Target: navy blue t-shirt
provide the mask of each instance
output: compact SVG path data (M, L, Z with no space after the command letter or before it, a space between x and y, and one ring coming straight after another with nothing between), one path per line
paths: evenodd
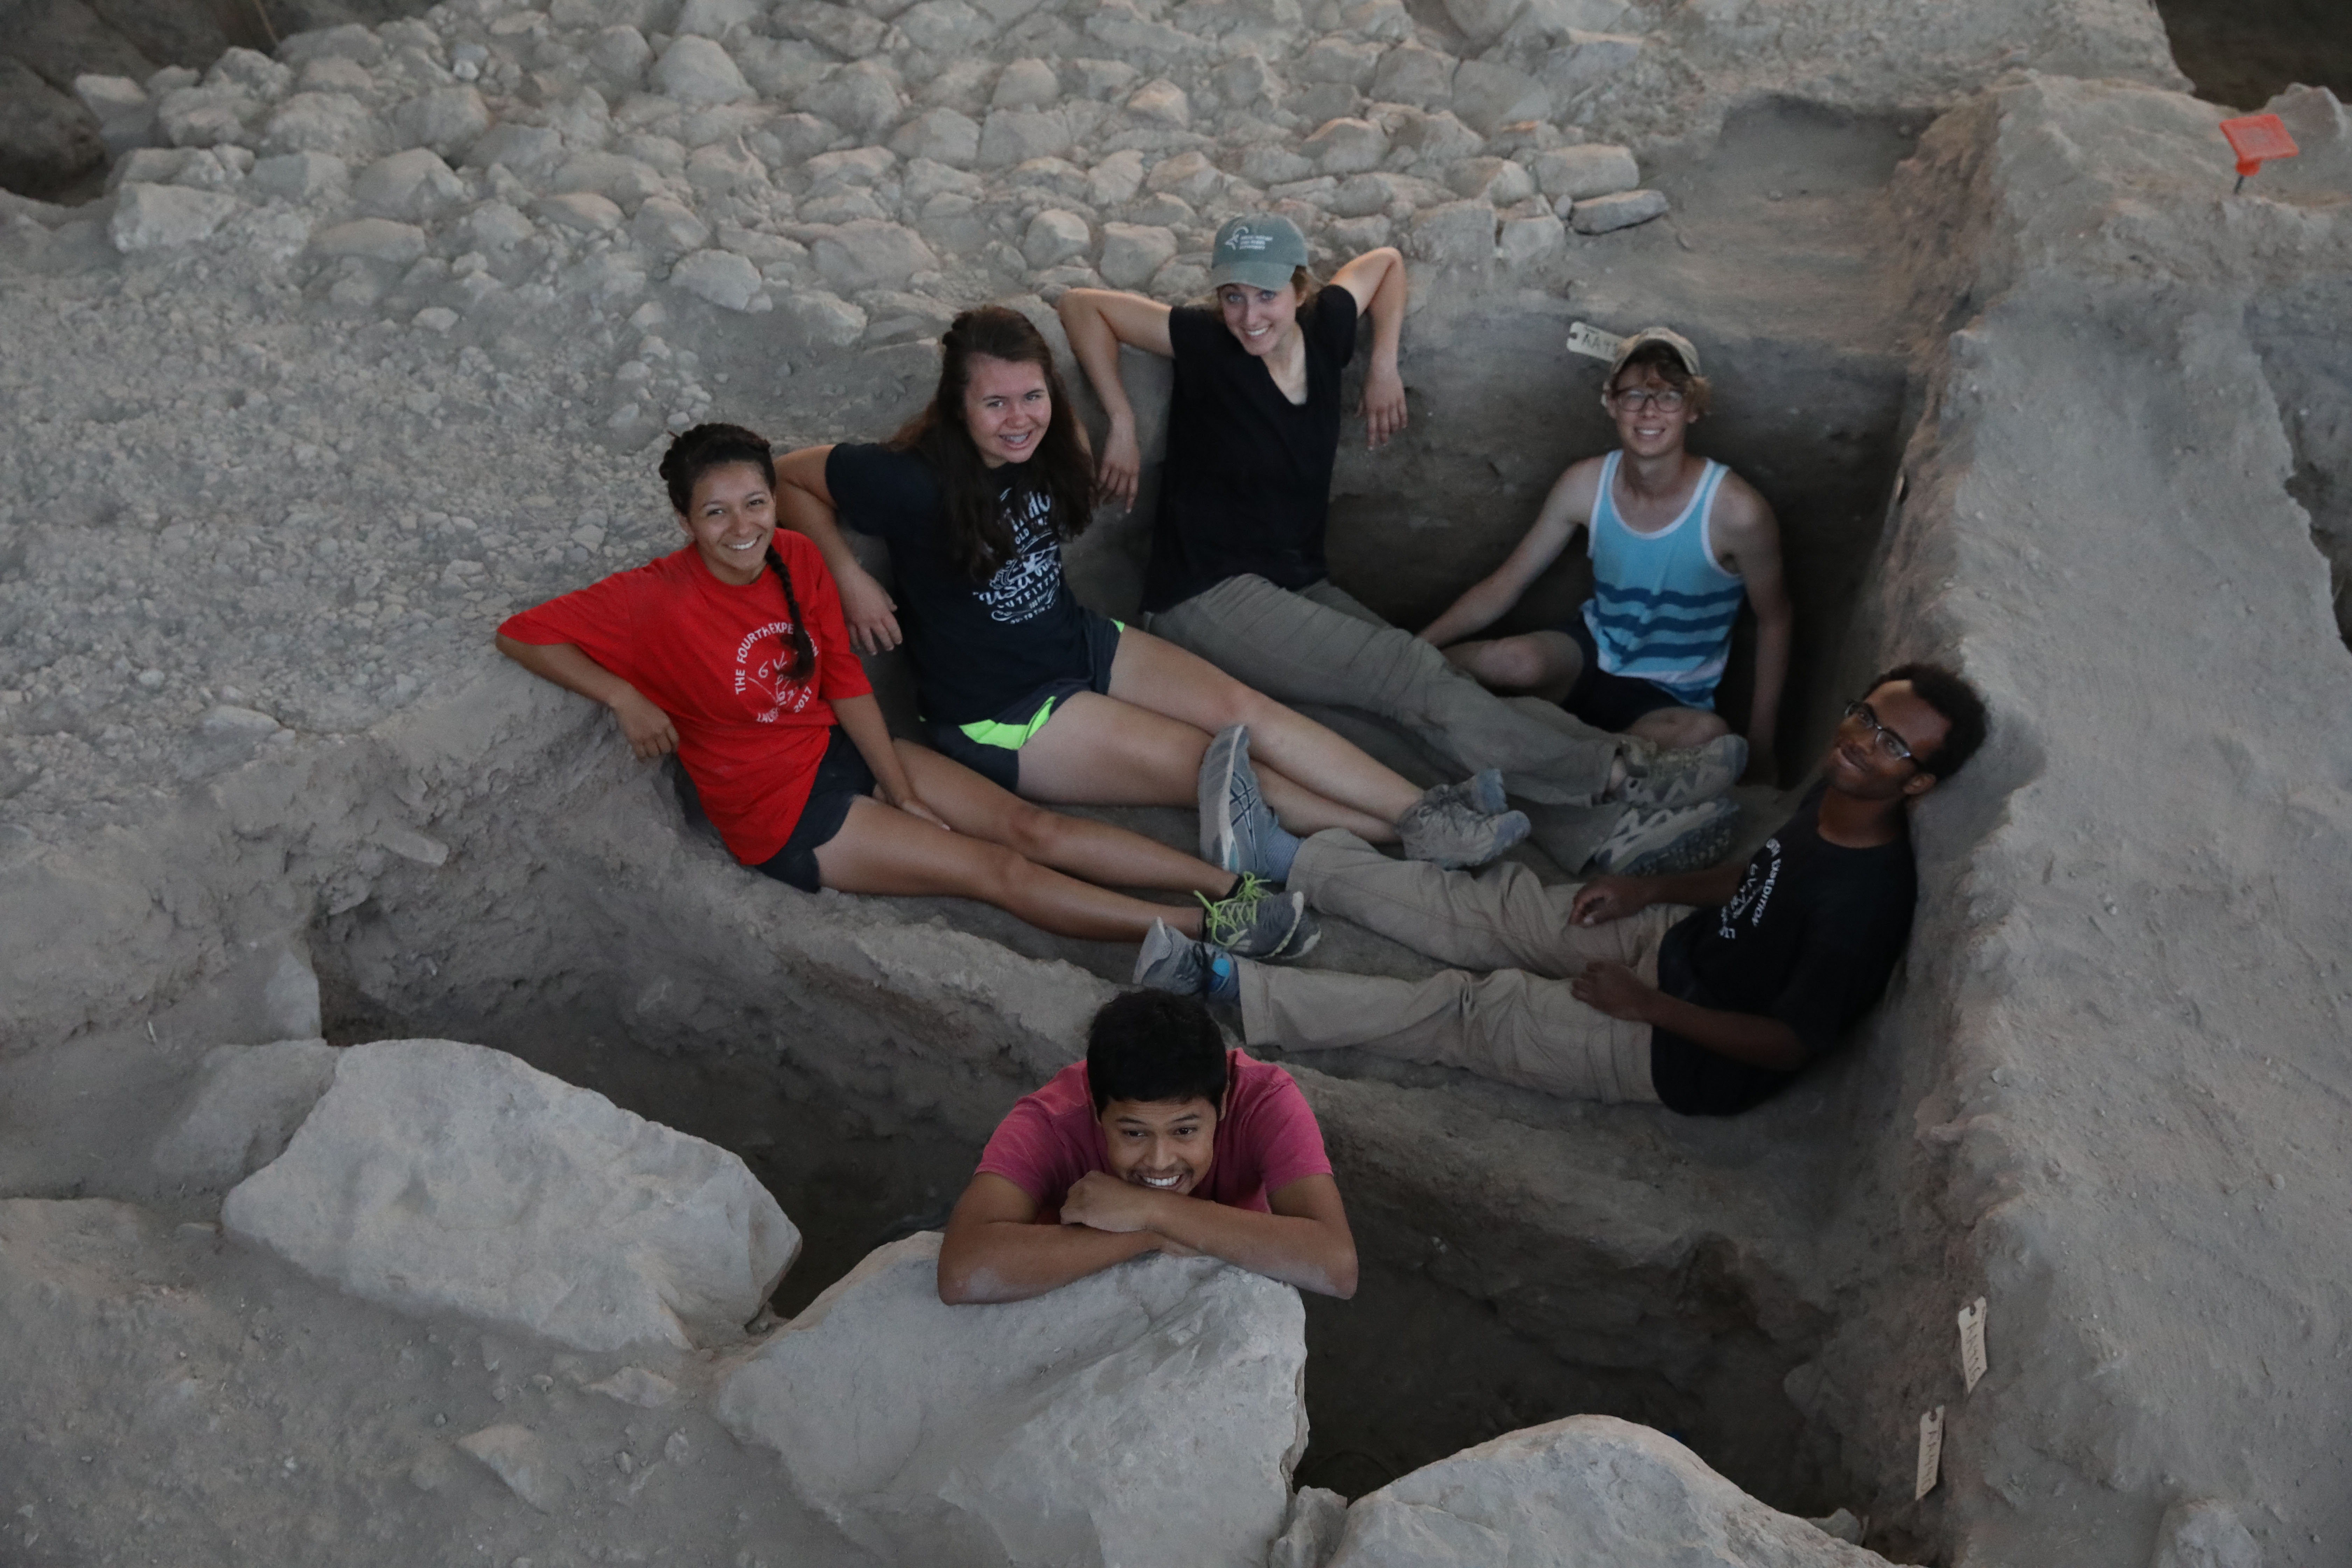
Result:
M1161 488L1141 603L1146 611L1166 610L1230 577L1255 573L1283 588L1303 589L1328 576L1323 542L1340 423L1342 374L1354 352L1358 323L1357 301L1345 287L1324 287L1298 315L1307 368L1307 401L1295 405L1284 396L1263 363L1245 352L1213 308L1183 305L1171 310L1168 323L1175 369Z
M1827 785L1817 782L1792 817L1751 857L1735 898L1717 908L1696 910L1667 931L1659 950L1658 984L1666 994L1706 1007L1777 1018L1795 1031L1810 1061L1827 1052L1842 1033L1877 1001L1907 941L1916 900L1916 872L1906 833L1887 845L1858 849L1832 845L1820 836L1817 818ZM1733 1060L1663 1028L1654 1028L1651 1054L1653 1081L1664 1106L1685 1114L1733 1114L1766 1100L1795 1075Z
M1089 671L1085 615L1064 579L1060 542L1050 525L1049 496L1019 484L1024 476L1013 463L999 470L1015 544L1011 557L984 581L975 580L956 556L938 482L917 455L879 445L841 444L831 449L824 479L843 524L882 539L887 546L906 648L914 666L919 710L924 719L959 724L991 720L1045 683Z

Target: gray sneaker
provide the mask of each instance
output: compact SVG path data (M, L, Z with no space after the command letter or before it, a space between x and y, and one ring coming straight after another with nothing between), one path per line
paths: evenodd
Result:
M1698 748L1668 750L1638 737L1622 736L1620 752L1628 777L1613 799L1635 807L1664 808L1689 806L1721 796L1743 774L1748 756L1746 738L1729 732Z
M1487 815L1502 815L1510 809L1500 768L1482 769L1467 779L1454 784L1437 786L1427 792L1428 797L1464 804L1474 810Z
M1697 805L1679 807L1628 810L1586 865L1588 873L1635 876L1665 875L1697 869L1715 864L1732 847L1740 814L1737 802L1719 797Z
M1406 858L1426 860L1448 869L1470 868L1486 864L1525 839L1531 829L1528 816L1516 810L1497 814L1483 812L1457 796L1441 792L1459 790L1458 786L1440 786L1425 794L1396 821Z
M1270 963L1291 963L1304 957L1319 941L1319 921L1307 908L1304 892L1277 893L1261 878L1244 872L1241 887L1224 900L1213 901L1198 894L1205 912L1203 924L1205 942L1237 957Z
M1227 1002L1238 998L1238 971L1234 957L1207 943L1182 936L1162 921L1155 921L1139 948L1132 980L1136 984L1170 993Z
M1285 830L1263 799L1248 754L1246 726L1234 725L1216 734L1204 753L1198 775L1197 793L1201 858L1224 870L1282 880L1297 851L1299 841Z

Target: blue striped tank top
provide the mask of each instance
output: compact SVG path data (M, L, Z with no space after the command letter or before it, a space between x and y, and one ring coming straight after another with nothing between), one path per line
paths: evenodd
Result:
M1672 522L1655 532L1637 532L1627 526L1613 505L1613 487L1622 452L1612 452L1605 458L1588 540L1596 582L1581 614L1596 645L1601 668L1606 673L1653 682L1675 693L1688 706L1708 710L1726 664L1732 627L1745 594L1742 579L1718 566L1710 543L1712 504L1727 468L1708 459L1689 504Z

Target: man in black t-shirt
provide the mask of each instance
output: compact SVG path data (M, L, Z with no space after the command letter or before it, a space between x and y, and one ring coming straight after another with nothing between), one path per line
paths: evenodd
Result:
M1477 876L1392 861L1345 833L1317 834L1298 854L1289 883L1313 904L1460 966L1423 982L1287 970L1228 960L1158 927L1144 944L1137 981L1240 1003L1246 1045L1307 1049L1347 1046L1465 1069L1548 1092L1606 1101L1659 1102L1684 1114L1731 1114L1760 1102L1822 1053L1878 999L1907 940L1916 892L1906 809L1964 763L1982 742L1988 723L1982 700L1961 678L1934 665L1906 664L1889 671L1847 710L1815 783L1793 816L1745 864L1666 877L1614 877L1545 889L1525 867L1504 862Z
M1376 248L1345 264L1319 289L1307 269L1307 242L1286 218L1264 215L1233 219L1220 230L1213 255L1213 304L1171 307L1134 294L1074 288L1057 304L1072 348L1110 418L1098 465L1104 497L1133 504L1141 467L1141 442L1118 367L1121 344L1174 361L1162 481L1142 598L1145 626L1277 700L1349 706L1393 721L1464 773L1498 768L1510 793L1566 810L1543 824L1545 847L1574 868L1677 868L1703 864L1727 847L1735 814L1719 797L1745 767L1746 742L1730 735L1696 751L1675 752L1593 729L1541 704L1515 705L1487 691L1427 644L1389 623L1328 580L1324 536L1341 419L1341 380L1367 318L1371 329L1364 401L1370 447L1380 447L1407 422L1397 355L1407 294L1403 260L1393 247Z

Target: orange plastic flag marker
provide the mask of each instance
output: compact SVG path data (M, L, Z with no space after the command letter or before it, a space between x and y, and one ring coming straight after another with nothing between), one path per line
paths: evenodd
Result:
M2257 173L2265 161L2298 155L2299 149L2278 115L2272 112L2224 120L2219 126L2237 156L2237 183L2232 191L2242 190L2244 179Z

